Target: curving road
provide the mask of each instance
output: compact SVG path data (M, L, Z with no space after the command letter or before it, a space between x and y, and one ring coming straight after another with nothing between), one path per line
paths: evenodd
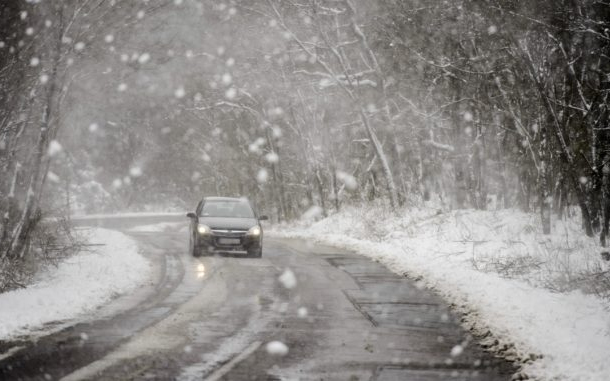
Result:
M192 258L186 254L187 236L183 229L170 229L163 232L125 231L138 240L142 251L154 265L153 281L131 295L121 297L99 311L87 322L74 325L33 342L5 343L0 349L0 380L174 380L405 380L422 381L445 380L510 380L515 368L487 353L463 331L445 303L429 291L420 289L412 282L363 257L333 248L309 245L299 241L267 239L263 258L214 257ZM125 229L132 225L150 223L150 219L130 218L95 222ZM295 275L296 283L277 280L287 268ZM277 340L287 347L287 354L279 343L266 345Z

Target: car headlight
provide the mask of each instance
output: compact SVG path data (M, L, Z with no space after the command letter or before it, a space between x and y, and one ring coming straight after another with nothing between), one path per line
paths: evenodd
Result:
M202 235L206 235L211 233L211 229L207 225L199 224L198 223L197 229L198 233Z
M258 236L261 234L261 230L260 226L254 226L248 230L247 235L252 236Z

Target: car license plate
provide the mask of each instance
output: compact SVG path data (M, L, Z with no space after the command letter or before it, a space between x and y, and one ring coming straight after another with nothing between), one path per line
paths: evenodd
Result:
M218 243L224 245L239 245L240 243L240 239L238 238L219 238Z

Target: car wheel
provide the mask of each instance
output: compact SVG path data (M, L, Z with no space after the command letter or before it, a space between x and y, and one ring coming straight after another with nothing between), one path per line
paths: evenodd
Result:
M201 252L200 248L196 247L195 242L191 234L191 236L189 240L189 250L190 254L194 257L199 257L201 254Z

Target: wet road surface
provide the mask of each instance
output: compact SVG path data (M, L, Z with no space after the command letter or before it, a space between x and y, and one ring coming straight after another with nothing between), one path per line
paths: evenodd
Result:
M448 380L509 380L515 369L510 365L486 352L464 332L446 304L431 292L417 287L416 283L392 273L383 266L368 259L333 248L309 245L299 241L275 240L266 237L263 258L217 257L194 258L187 255L187 235L183 230L172 229L162 232L126 232L140 242L141 251L153 264L153 275L150 282L132 294L118 298L92 315L90 319L33 341L3 343L0 350L7 356L0 361L0 380L174 380L402 380L425 381ZM296 277L296 286L289 288L277 279L289 268ZM278 340L288 346L287 354L281 355L267 349L267 343Z

